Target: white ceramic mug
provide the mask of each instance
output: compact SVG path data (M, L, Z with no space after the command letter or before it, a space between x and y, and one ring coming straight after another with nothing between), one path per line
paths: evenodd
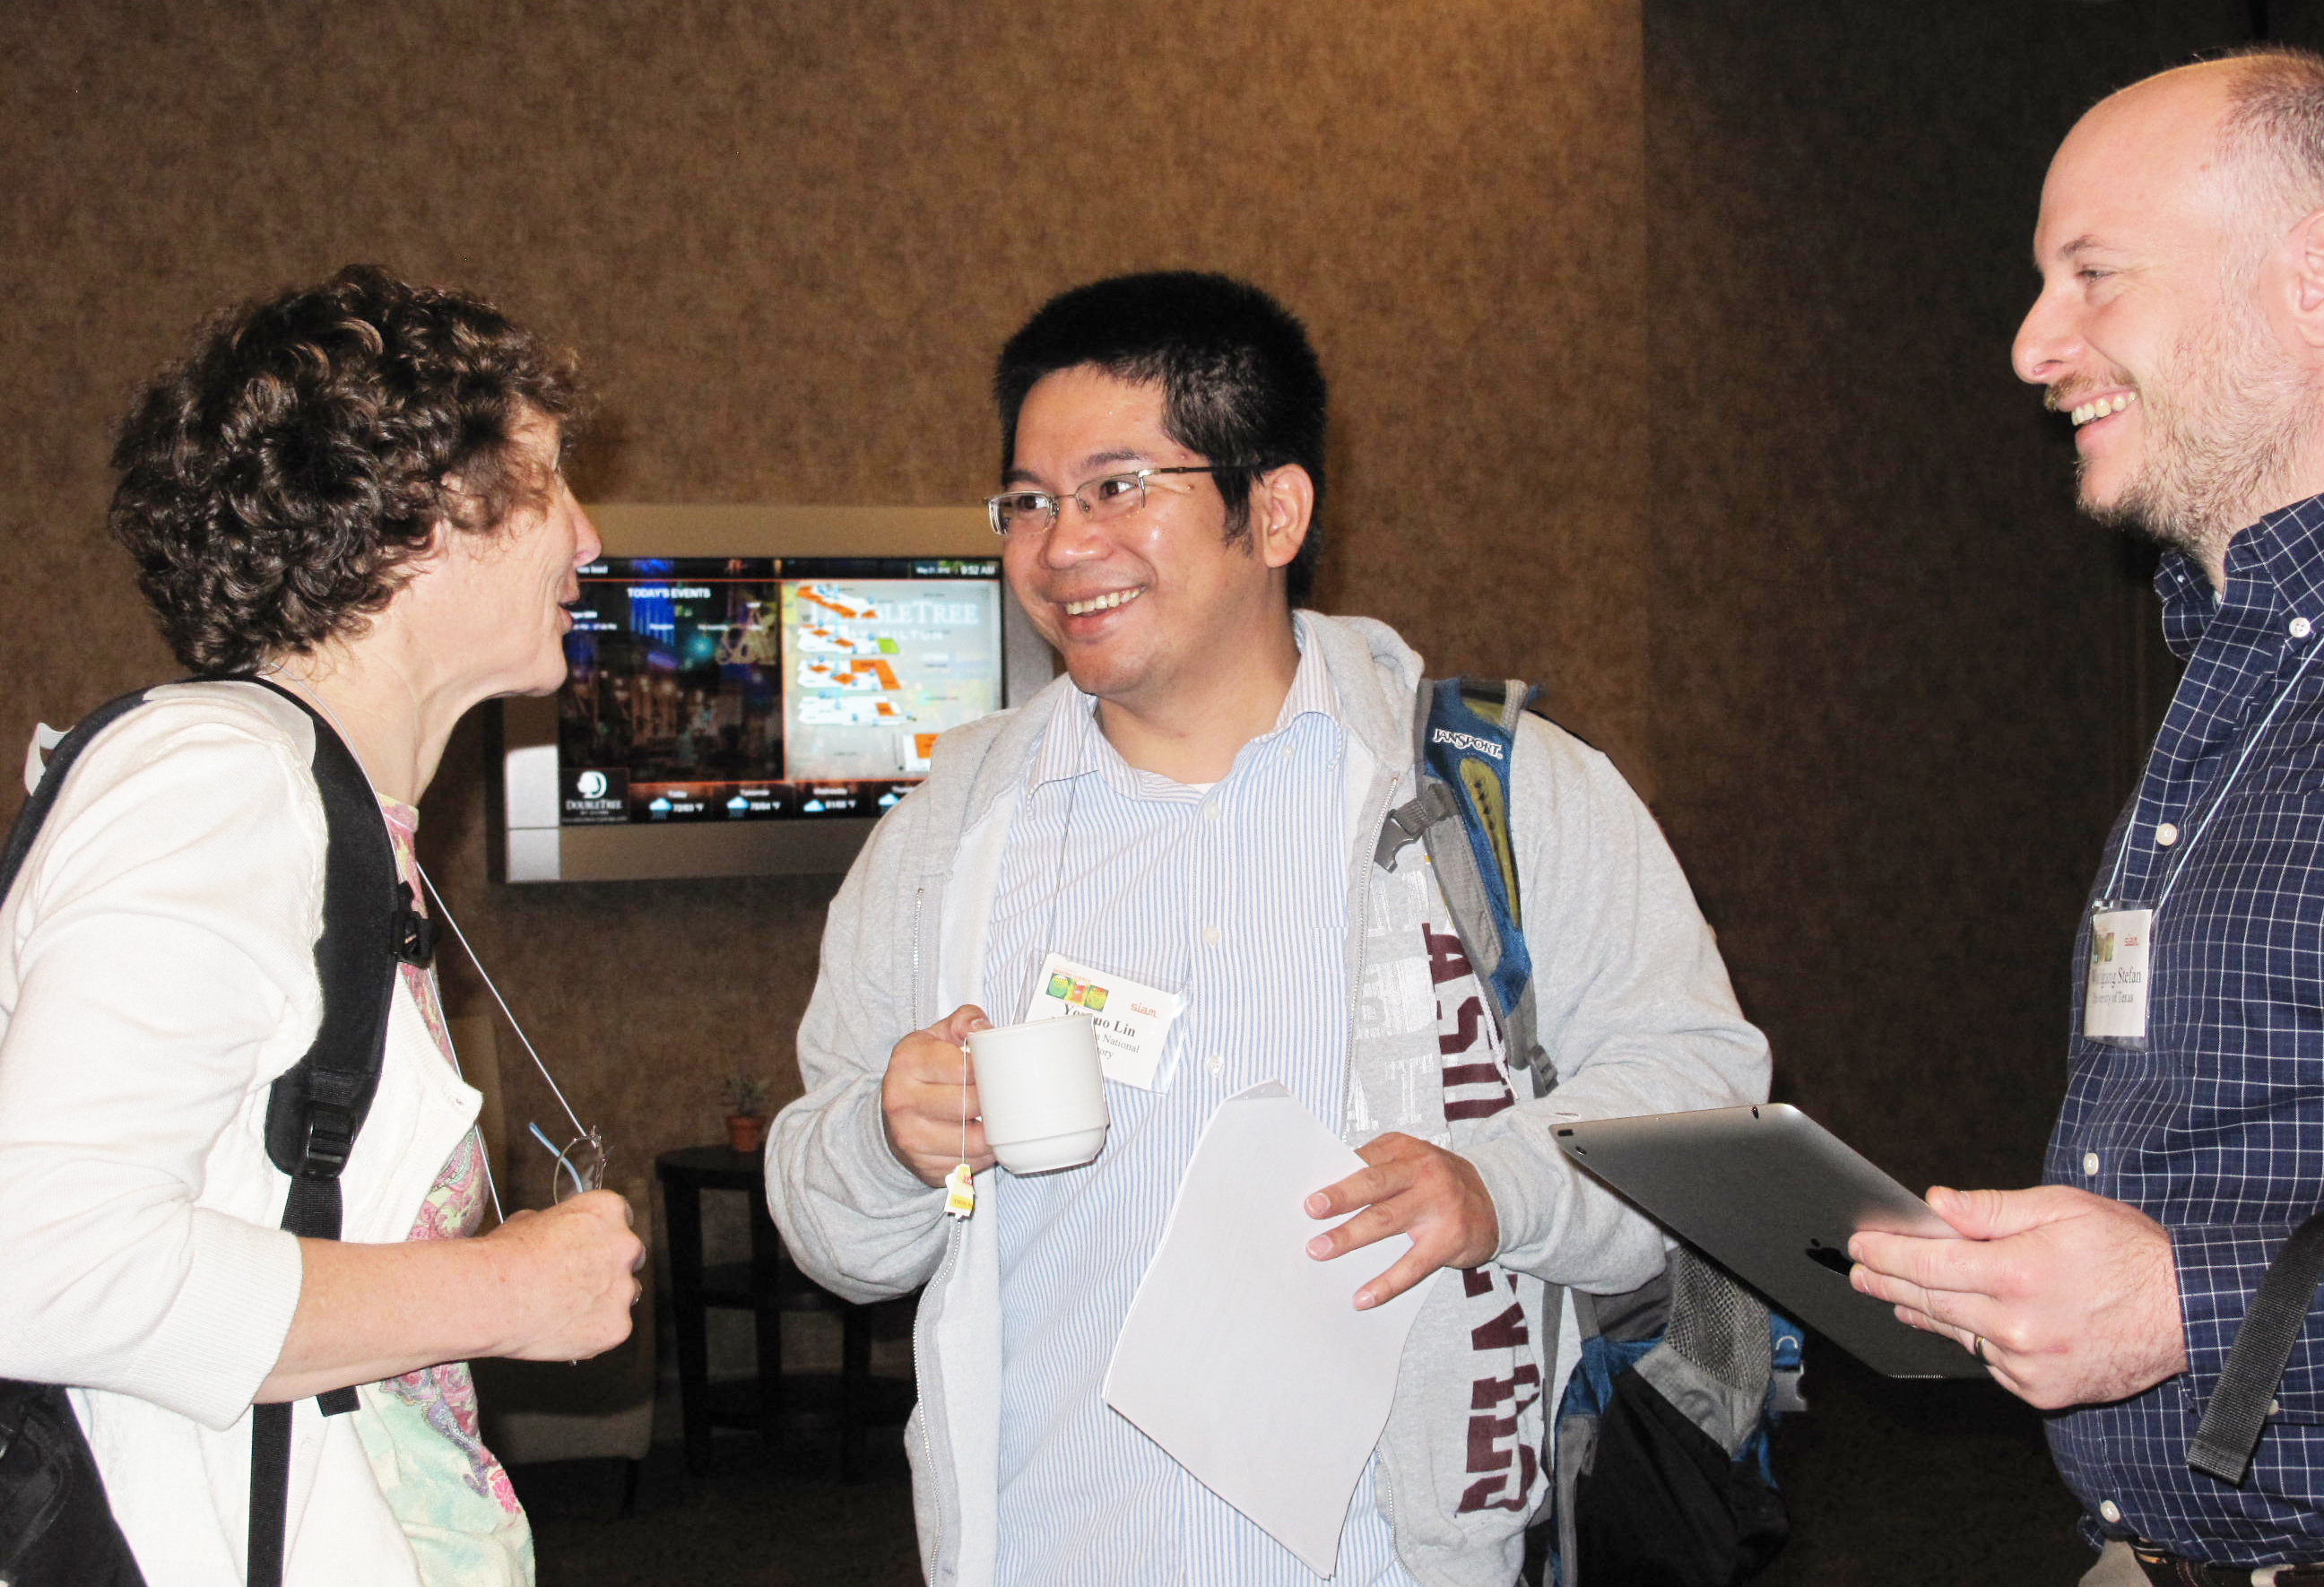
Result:
M1093 1022L1083 1015L1067 1016L974 1031L967 1038L988 1144L1001 1166L1016 1175L1036 1174L1080 1166L1093 1160L1102 1148L1110 1121L1103 1093L1103 1074Z

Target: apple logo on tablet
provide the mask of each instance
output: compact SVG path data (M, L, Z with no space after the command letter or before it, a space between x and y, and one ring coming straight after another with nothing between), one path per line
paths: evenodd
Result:
M1850 1273L1853 1264L1844 1250L1823 1245L1820 1240L1811 1237L1805 1254L1811 1261L1845 1278Z

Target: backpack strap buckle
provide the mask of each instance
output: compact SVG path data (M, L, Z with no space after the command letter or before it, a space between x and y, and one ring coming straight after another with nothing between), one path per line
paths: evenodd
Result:
M348 1159L361 1121L351 1109L311 1099L308 1104L304 1137L301 1144L298 1176L308 1178L337 1178Z
M432 963L440 937L440 926L430 918L420 912L410 883L398 883L399 904L393 915L394 956L401 964L425 969Z
M1391 872L1401 851L1414 842L1423 841L1428 829L1441 820L1459 816L1459 808L1454 796L1443 783L1424 778L1415 798L1387 812L1373 857L1376 867Z

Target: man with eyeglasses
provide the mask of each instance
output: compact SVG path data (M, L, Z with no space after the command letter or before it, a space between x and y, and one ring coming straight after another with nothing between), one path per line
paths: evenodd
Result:
M931 1582L1309 1583L1312 1573L1102 1403L1099 1382L1198 1137L1221 1101L1277 1079L1356 1147L1369 1167L1312 1197L1312 1259L1331 1260L1401 1232L1410 1250L1347 1261L1351 1305L1368 1308L1425 1281L1388 1424L1351 1503L1334 1582L1508 1583L1544 1490L1542 1434L1576 1346L1539 1279L1616 1293L1649 1280L1664 1261L1655 1228L1568 1168L1550 1140L1554 1120L1735 1104L1766 1095L1766 1044L1739 1016L1709 933L1653 822L1602 756L1532 717L1514 751L1512 820L1543 1038L1560 1084L1545 1102L1510 1077L1477 983L1418 846L1374 863L1385 813L1411 798L1416 655L1381 623L1300 611L1321 547L1325 383L1301 326L1262 292L1221 276L1167 272L1099 281L1052 300L1003 348L997 373L1005 488L988 503L1012 590L1067 671L1031 704L946 734L927 782L884 819L832 907L818 983L799 1038L807 1093L778 1119L769 1153L770 1201L801 1267L840 1293L868 1300L928 1285L916 1332L921 1405L908 1436ZM1109 1083L1111 1134L1090 1167L1020 1179L991 1167L960 1045L984 1020L1019 1021L1053 973L1087 972L1178 1002L1147 1084ZM977 1174L973 1215L948 1222L942 1186L964 1159Z

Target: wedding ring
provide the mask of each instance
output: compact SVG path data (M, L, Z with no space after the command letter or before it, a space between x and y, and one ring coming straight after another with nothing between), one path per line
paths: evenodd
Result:
M1986 1339L1980 1334L1973 1336L1972 1352L1979 1362L1989 1369L1991 1365L1986 1352Z

